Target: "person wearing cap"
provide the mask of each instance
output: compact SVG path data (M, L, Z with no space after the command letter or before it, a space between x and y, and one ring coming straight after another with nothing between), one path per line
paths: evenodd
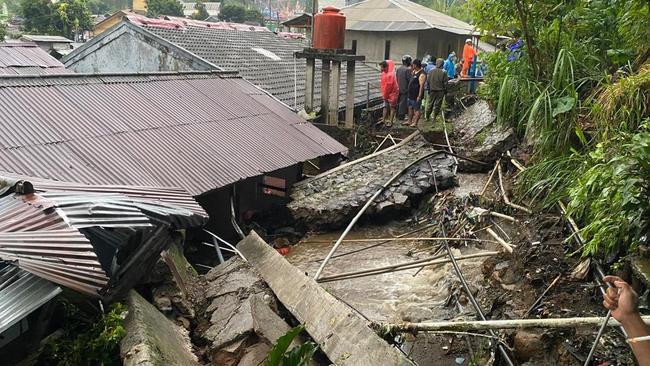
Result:
M408 112L408 86L411 75L411 64L412 60L409 55L404 55L402 58L402 63L396 71L396 76L399 88L399 96L398 101L397 116L399 120L403 120Z
M461 73L461 77L468 77L468 73L470 66L473 61L475 56L479 53L472 47L472 40L468 38L465 42L465 45L463 51L463 65Z

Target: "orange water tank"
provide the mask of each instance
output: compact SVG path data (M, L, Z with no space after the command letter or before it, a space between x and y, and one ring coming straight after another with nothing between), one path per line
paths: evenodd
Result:
M322 12L315 15L314 18L313 43L313 48L320 49L343 49L344 45L346 18L344 14L340 13L338 8L331 6L329 6L322 9Z

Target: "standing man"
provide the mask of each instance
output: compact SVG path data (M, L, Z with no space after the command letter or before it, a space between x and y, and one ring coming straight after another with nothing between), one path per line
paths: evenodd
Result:
M463 53L463 65L461 75L461 77L468 77L468 73L470 66L470 64L474 61L474 57L477 55L477 51L472 47L472 40L468 38L465 42Z
M409 110L408 108L409 121L404 125L412 127L417 127L421 114L421 106L424 93L424 88L426 77L422 68L422 63L418 58L412 61L412 73L413 75L408 84L408 102Z
M427 77L429 88L428 105L426 111L426 120L429 120L432 112L433 112L433 118L434 124L438 114L440 114L443 100L444 98L448 80L448 73L443 69L444 61L442 58L438 58L434 69L430 71Z
M380 83L382 96L384 100L384 104L383 117L382 121L386 127L391 127L393 124L396 112L399 94L399 88L394 69L394 62L391 60L385 60L380 63L381 71L381 78Z
M407 114L408 110L408 86L411 76L411 57L407 55L402 57L402 65L397 69L396 74L397 81L399 88L399 94L397 114L399 120L403 120Z

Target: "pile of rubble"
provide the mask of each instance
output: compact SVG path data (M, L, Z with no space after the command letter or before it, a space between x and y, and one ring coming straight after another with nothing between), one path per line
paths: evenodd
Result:
M336 228L346 223L389 179L415 161L437 150L417 132L397 144L379 152L351 162L317 176L298 183L293 187L292 201L288 206L295 219L311 227L325 227ZM412 166L397 179L374 201L367 214L387 213L411 207L412 203L425 194L435 190L447 188L455 184L453 169L455 165L453 158L446 154L437 154Z

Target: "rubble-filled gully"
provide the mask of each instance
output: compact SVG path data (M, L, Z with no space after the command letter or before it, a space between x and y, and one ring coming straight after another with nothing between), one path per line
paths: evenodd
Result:
M595 287L586 279L573 279L569 276L580 260L564 255L572 244L563 240L570 235L560 215L526 213L503 203L499 179L496 174L485 189L490 173L452 173L453 159L442 156L418 164L381 195L363 222L353 230L324 271L322 277L418 260L445 252L442 241L416 239L449 236L471 240L449 242L455 257L488 252L500 252L492 255L467 259L458 262L471 291L488 319L513 319L545 317L602 316L604 312L599 304ZM154 305L190 332L195 362L216 365L257 365L262 363L273 342L297 321L275 296L253 268L236 257L201 277L192 276L190 305L180 299L180 293L162 289L154 290ZM326 291L350 306L370 323L378 324L446 320L475 320L477 315L450 262L424 267L322 283ZM396 344L418 365L463 365L506 364L494 347L500 342L507 350L514 364L539 365L582 365L594 338L595 328L553 330L530 329L498 331L497 339L465 334L381 334ZM296 219L314 228L343 227L365 202L398 167L433 148L420 136L414 136L399 147L385 153L302 183L298 186L290 207ZM456 144L464 146L463 153L477 159L494 161L499 154L512 147L512 133L494 132L500 139L484 138L477 144L475 136L494 129L494 118L484 104L477 103L455 120ZM340 235L340 230L311 231L291 249L285 259L311 277ZM614 360L619 364L634 364L628 351L621 343L615 329L609 329L595 355L598 360ZM502 185L508 196L510 181L517 168L504 161ZM382 242L368 239L397 237L408 232L414 232L399 241ZM534 308L530 307L559 275L561 277ZM509 254L490 231L514 248ZM317 364L330 364L325 355L317 356ZM497 212L496 216L475 207Z

